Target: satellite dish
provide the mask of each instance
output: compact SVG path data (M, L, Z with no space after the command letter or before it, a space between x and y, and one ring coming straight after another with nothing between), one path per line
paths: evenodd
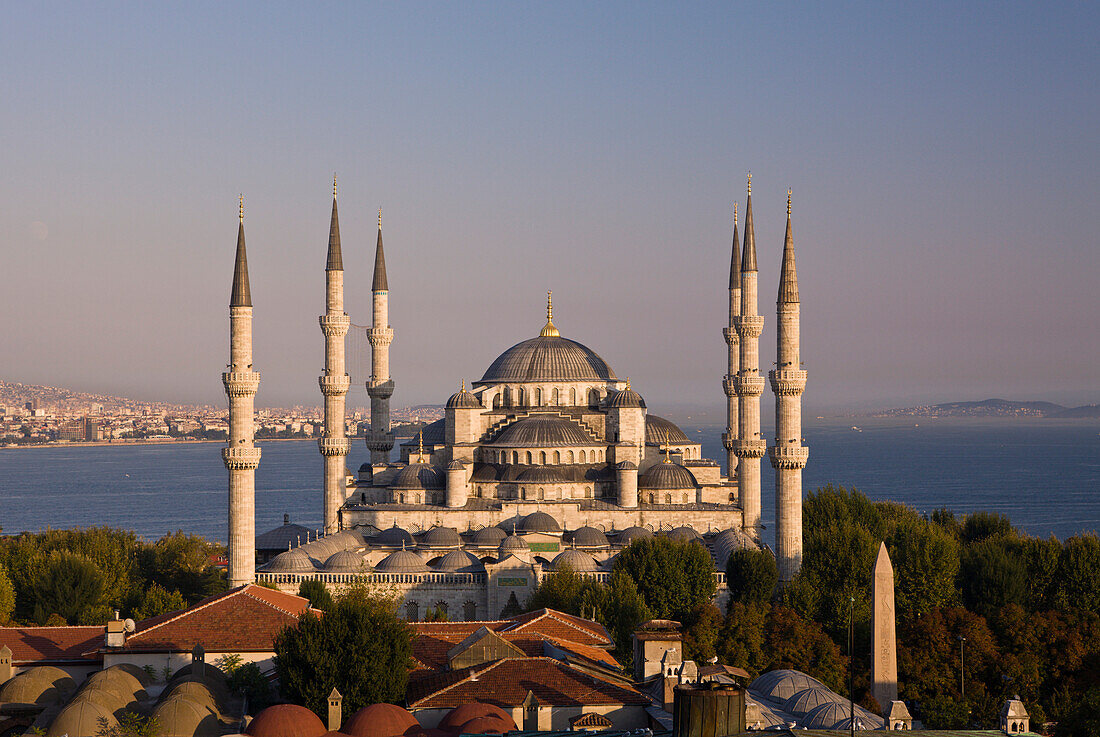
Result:
M124 621L124 626L125 632L130 633L134 633L136 630L136 622L132 619L129 618Z

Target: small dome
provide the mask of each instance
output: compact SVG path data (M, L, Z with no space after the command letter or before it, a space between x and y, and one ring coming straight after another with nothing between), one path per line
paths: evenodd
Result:
M472 720L484 717L494 717L505 720L511 720L511 716L501 708L494 705L475 702L460 705L452 710L437 724L437 729L457 732L466 724ZM512 729L516 729L513 721Z
M115 709L79 695L63 708L50 725L46 733L47 737L61 737L71 735L94 735L100 732L102 724L111 727L117 725L117 720L114 714Z
M680 542L690 542L700 540L701 536L692 528L688 526L681 526L667 532L666 536L670 539Z
M835 701L831 701L817 706L807 713L799 722L799 726L808 729L821 729L830 730L835 729L840 722L850 717L850 705ZM862 715L857 714L857 719Z
M597 440L592 437L573 420L559 415L535 414L507 425L491 443L495 446L541 448L563 446L589 446L598 444Z
M518 515L498 523L497 527L506 533L506 535L512 535L521 530L521 526L524 518L522 515Z
M461 471L465 470L465 465L462 461L458 460L453 460L447 464L445 468L446 471Z
M411 573L428 572L428 568L420 556L410 550L398 550L389 555L377 564L375 571L381 573Z
M654 533L650 530L646 528L637 526L633 526L625 529L618 533L618 544L625 546L636 540L643 539L649 539L654 537Z
M309 573L315 570L314 564L310 557L299 547L279 554L264 566L264 571L275 573Z
M484 567L478 558L463 550L452 550L445 555L435 564L434 568L439 571L445 571L452 572L473 569L484 570Z
M793 715L802 716L820 705L830 703L840 703L844 699L829 689L818 687L812 687L797 692L783 703L782 710Z
M639 489L664 490L694 490L697 485L694 475L685 467L676 463L663 462L655 464L640 475L638 485Z
M606 536L602 531L597 528L589 526L584 526L572 532L571 541L574 546L581 548L606 548L610 545Z
M450 397L446 404L446 408L451 409L456 409L460 408L465 409L482 409L483 405L474 394L466 390L464 386L461 390Z
M758 549L757 545L741 528L729 528L716 535L711 543L715 558L720 568L724 570L729 557L734 550L743 549Z
M207 704L216 709L225 704L229 697L229 692L223 683L215 680L194 680L186 678L167 685L161 695L161 701L177 697L186 698L201 704ZM215 670L211 668L207 670Z
M636 392L628 388L616 392L609 397L607 404L607 408L646 408L646 405L642 397Z
M638 467L635 463L629 460L625 460L620 462L615 465L616 470L623 471L633 470L637 471Z
M415 489L444 488L445 482L443 476L436 468L426 463L414 463L407 466L399 471L391 484L391 488L402 489Z
M448 527L433 527L420 538L419 546L427 548L459 548L462 544L461 538L455 529Z
M524 552L529 551L529 545L521 538L515 535L509 535L502 540L498 549L501 559L509 554Z
M546 466L534 466L525 470L517 477L516 481L523 483L538 483L549 484L562 483L566 482L564 475L558 470L554 468Z
M364 543L362 538L355 530L346 529L334 534L326 536L321 539L337 551L345 550L353 551L363 547Z
M312 711L304 707L292 704L278 704L266 708L255 717L243 732L251 737L319 737L326 732L326 727Z
M63 670L50 666L35 666L24 671L0 686L0 703L33 704L44 706L62 703L70 697L77 689L75 681Z
M351 737L401 737L422 731L420 725L414 716L407 710L397 705L385 703L376 703L358 710L338 731Z
M565 566L576 572L595 572L598 567L596 560L590 555L581 551L573 549L567 549L555 557L551 565L555 571L560 570Z
M496 526L489 526L475 531L471 537L471 544L481 547L497 547L507 534L504 530Z
M509 732L518 730L516 724L510 717L506 718L502 718L498 716L489 716L478 717L465 722L460 728L460 732L466 734L498 734L503 735Z
M360 555L352 551L344 550L336 553L331 556L325 561L324 568L326 572L339 573L353 573L366 572L370 570L364 558Z
M799 691L814 687L827 688L822 682L800 671L789 669L782 669L768 672L756 678L750 685L750 689L776 701L784 701Z
M159 737L220 737L223 733L217 709L214 704L197 701L182 695L178 695L162 700L156 707L152 714L160 728L157 733Z
M651 414L646 414L645 441L649 445L678 444L687 444L691 442L684 432L676 425L667 419Z
M415 544L410 533L398 527L395 526L381 531L376 537L375 541L378 545L388 547L392 546L397 547L404 545L411 547Z
M526 533L561 533L561 528L553 517L545 512L537 511L526 516L519 526L519 531Z
M360 478L370 478L373 474L373 468L371 463L367 462L362 464L361 464L358 470L358 474Z

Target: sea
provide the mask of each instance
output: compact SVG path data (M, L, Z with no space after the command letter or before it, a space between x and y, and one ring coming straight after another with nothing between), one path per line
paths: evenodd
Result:
M1064 538L1100 528L1100 422L1094 420L927 418L842 418L808 421L803 432L811 453L803 476L806 493L830 483L857 489L872 499L902 502L925 514L943 508L962 513L985 511L1006 514L1018 528L1033 536ZM216 540L226 540L227 474L220 457L221 443L136 444L0 449L0 527L3 533L101 525L130 529L149 541L177 529ZM284 517L311 528L320 527L322 462L315 441L261 441L263 455L256 477L257 532L262 532L282 524ZM771 543L774 518L774 476L766 457L763 461L762 505L765 542ZM722 460L721 428L683 425L685 433L701 442L704 457ZM347 465L354 470L370 456L362 440L356 440Z

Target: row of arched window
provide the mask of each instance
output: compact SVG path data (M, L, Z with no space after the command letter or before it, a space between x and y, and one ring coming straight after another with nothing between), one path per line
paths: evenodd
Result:
M483 450L490 462L501 464L528 465L565 464L582 463L599 463L605 460L606 449L597 448L592 450L542 451L511 451L487 449Z
M450 617L449 606L445 601L440 600L432 604L428 604L428 609L438 618L443 621L448 621ZM468 600L462 604L462 621L477 621L477 606L475 602ZM405 606L406 620L412 622L420 621L420 605L414 601L408 601Z
M518 387L514 390L506 386L501 388L499 392L495 394L492 401L493 409L534 406L578 406L578 393L575 386L568 389L555 387L547 389L540 387L530 388ZM602 396L599 390L593 388L587 391L587 397L583 393L579 396L583 403L587 399L587 405L592 408L597 408L601 402Z

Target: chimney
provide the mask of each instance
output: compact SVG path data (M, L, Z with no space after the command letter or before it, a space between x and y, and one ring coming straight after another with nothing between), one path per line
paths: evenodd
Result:
M192 650L191 675L197 678L204 678L206 674L205 655L204 649L200 644L196 644Z
M7 681L13 676L12 657L12 652L8 646L4 645L0 650L0 684Z
M125 643L126 637L125 626L125 622L117 618L107 622L105 641L107 647L122 647Z
M327 727L330 732L335 732L339 730L342 725L342 696L338 690L334 687L328 697L328 723Z

